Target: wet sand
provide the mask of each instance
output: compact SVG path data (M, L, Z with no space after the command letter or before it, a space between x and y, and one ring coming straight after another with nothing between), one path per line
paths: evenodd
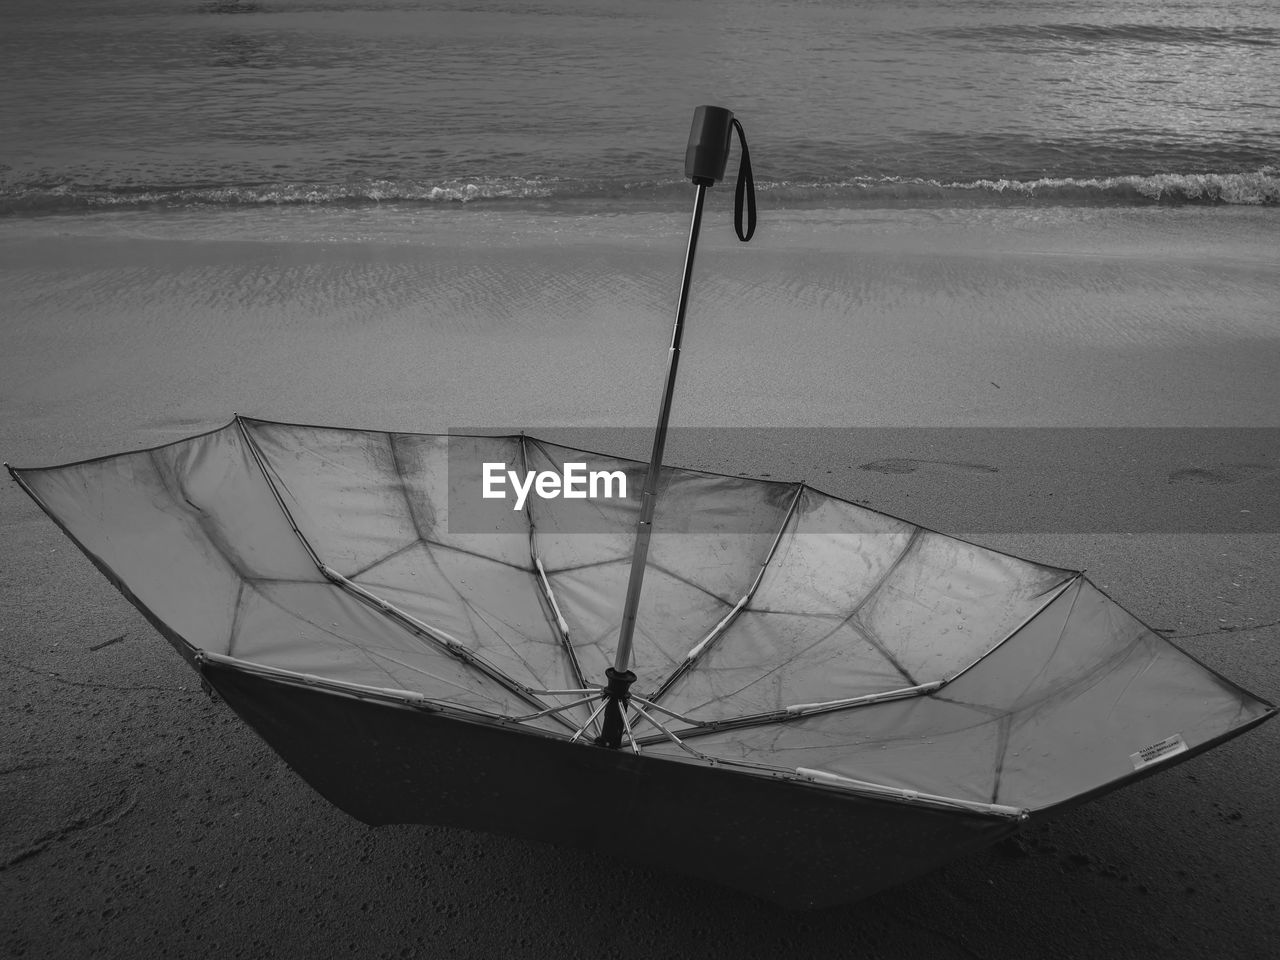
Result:
M856 905L792 915L713 886L567 850L434 827L365 828L311 793L224 705L205 698L194 674L11 483L0 486L3 598L0 614L0 706L0 933L7 954L31 956L459 957L696 956L1263 956L1279 942L1276 802L1280 725L1267 725L1158 776L1028 828L1021 837ZM1276 450L1200 448L1185 431L1163 449L1137 447L1124 474L1065 456L1052 478L1060 490L1090 489L1119 519L1080 530L1044 523L1035 505L1047 482L998 431L979 457L914 448L919 432L875 449L839 449L819 427L1278 427L1279 286L1269 211L1153 209L1140 211L794 212L765 221L756 243L739 248L721 219L709 226L699 257L675 419L684 428L668 458L683 465L793 479L1035 559L1081 569L1135 614L1241 685L1273 702L1280 698L1280 536L1263 508L1275 502ZM417 430L508 426L570 441L581 427L632 456L655 409L686 228L682 216L487 215L464 222L412 213L380 223L367 211L322 223L288 212L197 224L167 217L53 218L0 226L0 456L17 466L60 462L158 443L225 422L235 412L276 419ZM1176 473L1194 489L1185 526L1125 526ZM1258 505L1258 525L1225 529L1190 514L1227 496ZM1009 505L999 524L974 515L979 497Z

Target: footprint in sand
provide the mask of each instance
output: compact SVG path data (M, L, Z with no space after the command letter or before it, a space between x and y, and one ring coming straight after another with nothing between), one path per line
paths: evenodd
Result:
M1185 468L1171 472L1166 479L1169 484L1200 484L1219 485L1233 483L1253 478L1261 474L1274 471L1276 467L1272 465L1253 463L1230 464L1215 468Z
M957 461L899 458L889 458L861 465L858 469L887 474L908 474L923 470L932 473L997 473L999 468L985 464Z

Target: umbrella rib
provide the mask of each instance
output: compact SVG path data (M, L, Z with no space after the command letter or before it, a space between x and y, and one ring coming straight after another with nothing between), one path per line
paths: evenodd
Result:
M1030 811L1026 808L957 798L867 781L808 767L793 768L736 758L714 757L697 753L683 744L679 744L700 760L713 767L720 766L754 771L772 776L841 788L860 795L901 802L915 802L927 805L958 809L1022 821L1029 819ZM641 745L662 741L655 738L640 740Z
M657 720L640 705L641 698L632 695L631 703L640 715L657 729L669 740L686 752L702 760L712 762L710 758L685 744L682 739L672 732L668 727ZM642 741L636 742L633 737L633 743L637 743L637 746L657 741ZM664 709L656 704L649 704L659 710Z
M776 710L746 716L710 721L700 721L675 713L647 700L643 702L678 719L696 725L680 732L686 738L704 736L720 732L778 723L818 714L835 712L863 707L895 700L928 695L944 687L950 681L943 679L893 690L874 693L852 698L813 703L795 704ZM641 742L659 742L653 739Z
M532 510L532 498L526 498L525 511L529 528L528 536L530 556L538 574L537 580L540 589L554 617L553 621L549 618L552 628L557 634L567 658L574 679L580 688L588 685L570 638L568 624L563 615L540 557L536 541L537 529ZM520 451L523 470L528 474L527 439L523 431L520 435Z
M958 671L948 678L949 682L972 670L998 649L1004 645L1025 628L1058 599L1071 587L1082 582L1082 574L1074 574L1044 592L1040 595L1047 598L1001 639L982 653L971 663ZM1074 607L1076 597L1073 597L1067 615L1068 620Z
M531 689L482 659L454 637L421 621L324 564L318 569L331 581L380 610L385 616L409 630L412 635L430 640L450 654L498 683L531 705L540 710L547 706L532 693ZM573 725L555 713L551 715L568 728L573 730Z
M573 701L544 709L535 713L511 718L515 722L524 722L568 710L600 698L600 693L596 691L590 695Z
M900 553L878 579L874 587L863 596L833 630L814 644L820 643L842 626L849 626L911 685L907 690L919 692L930 692L942 684L938 681L921 684L865 627L858 618L858 614L872 596L902 563L918 542L923 530L916 526ZM730 625L753 595L762 579L790 519L790 514L784 523L749 595L704 639L703 644L711 643ZM796 714L787 712L792 708L737 719L753 726L758 722L769 722ZM689 657L663 685L655 696L665 693L693 665ZM805 486L802 482L792 503L793 511ZM872 695L891 697L899 695L892 691L884 695ZM690 654L701 654L701 650L696 646ZM857 706L864 702L862 698L854 698ZM833 704L842 705L849 701L832 701Z
M301 531L279 492L273 483L263 455L246 429L242 420L237 417L237 424L277 504L300 542L322 575L340 587L379 609L384 615L418 638L429 640L452 656L493 680L521 699L540 710L547 706L532 693L530 689L478 657L455 638L418 620L409 614L334 570L322 561ZM573 729L573 725L556 713L551 715L568 729Z
M288 682L331 691L346 696L397 701L408 705L443 713L470 716L490 721L509 722L509 718L496 716L489 711L452 700L439 700L417 691L380 687L332 678L202 650L197 652L195 659L198 668L206 662L227 666L250 674L281 678ZM544 730L535 730L539 734L556 735Z
M1046 685L1039 695L1039 699L1032 704L1009 708L1009 714L1015 718L1015 722L1020 715L1028 713L1033 706L1039 708L1056 703L1067 695L1091 688L1104 680L1118 669L1146 639L1146 634L1139 633L1124 645L1103 659L1094 663L1084 673ZM965 706L972 706L964 701L950 701ZM1064 625L1062 633L1065 634L1066 624Z
M584 723L578 727L571 738L570 742L576 742L593 722L594 723L599 715L605 708L609 701L605 698L601 698L601 702Z
M1028 819L1029 811L1025 808L949 797L903 788L893 787L812 768L798 767L794 771L799 777L816 783L833 785L869 794L950 807L955 807L1020 820Z
M870 641L854 621L852 613L826 632L806 645L793 650L790 654L762 673L745 683L729 691L719 693L713 700L729 700L777 673L785 670L810 651L823 645L843 627L848 626L857 636L870 644L879 652L883 653L879 646ZM696 709L713 701L704 701L691 709ZM903 674L904 678L911 683L915 683L911 677Z
M392 461L395 468L401 494L418 539L414 543L421 542L426 548L428 543L419 514L415 508L413 499L410 495L409 482L401 457L396 434L392 433L386 433L387 441L392 457ZM528 688L491 665L475 656L471 651L467 650L478 669L492 674L495 679L502 678L498 681L508 686L514 685L518 694L522 690L527 692ZM459 595L459 599L481 619L498 638L502 639L500 634L490 626L480 613ZM413 622L413 626L419 629L428 627L428 625L397 609L396 611ZM385 603L384 599L369 591L369 597L381 606ZM431 549L427 548L428 557L436 567L443 574L438 562L431 553ZM447 639L455 644L460 644L456 639L444 633ZM544 705L535 699L533 702L540 706ZM402 551L397 551L391 555L396 555ZM443 633L437 629L433 632ZM455 593L458 592L455 585ZM557 720L561 719L557 716Z
M637 755L640 753L640 748L630 722L627 716L627 712L624 705L619 710L619 715L622 721L626 735L633 753Z
M934 692L950 681L943 679L929 682L895 690L878 692L861 696L820 702L792 704L784 708L786 713L793 716L801 716L868 704L900 699Z
M806 484L802 482L797 485L787 511L755 578L746 592L722 619L712 629L705 637L689 650L684 659L651 696L651 700L656 701L663 697L695 664L705 651L724 634L755 595L775 555L785 533L796 515Z
M367 648L357 643L347 634L324 625L308 616L303 615L287 606L265 591L257 590L256 595L266 603L296 620L309 626L321 634L328 636L350 648L375 669L383 673L394 682L397 678L382 664L378 662L378 658L391 659L378 651ZM324 589L328 585L315 581L307 581L306 586ZM274 583L282 581L260 580L254 582L255 586L259 583ZM437 677L437 678L456 687L460 684Z
M474 638L478 647L484 643L480 638L480 631L476 621L488 630L491 635L508 649L513 657L521 663L531 676L537 673L524 657L490 621L489 616L466 597L442 566L434 551L427 546L425 541L417 541L423 543L425 556L437 572L451 588L459 604L471 615L467 618L474 631ZM507 627L515 627L508 623ZM433 628L440 632L439 628ZM502 622L500 618L495 618Z
M296 521L272 479L263 454L249 432L243 419L237 415L235 422L270 491L283 515L303 548L316 566L318 570L322 570L324 566L317 553L298 527Z

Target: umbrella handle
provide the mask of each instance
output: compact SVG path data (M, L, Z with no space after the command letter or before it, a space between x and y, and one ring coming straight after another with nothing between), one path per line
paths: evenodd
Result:
M703 105L695 110L685 161L685 174L696 184L711 186L724 177L733 131L738 133L741 154L735 193L735 231L742 242L748 242L754 233L757 219L754 181L744 127L726 108ZM744 207L747 225L744 230Z

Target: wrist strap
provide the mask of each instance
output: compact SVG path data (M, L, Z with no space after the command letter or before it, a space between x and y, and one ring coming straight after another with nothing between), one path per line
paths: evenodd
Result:
M757 218L754 182L744 128L735 117L731 123L737 131L741 150L741 156L735 193L735 230L740 241L748 242L754 234ZM743 229L743 221L744 203L746 212L746 230Z

